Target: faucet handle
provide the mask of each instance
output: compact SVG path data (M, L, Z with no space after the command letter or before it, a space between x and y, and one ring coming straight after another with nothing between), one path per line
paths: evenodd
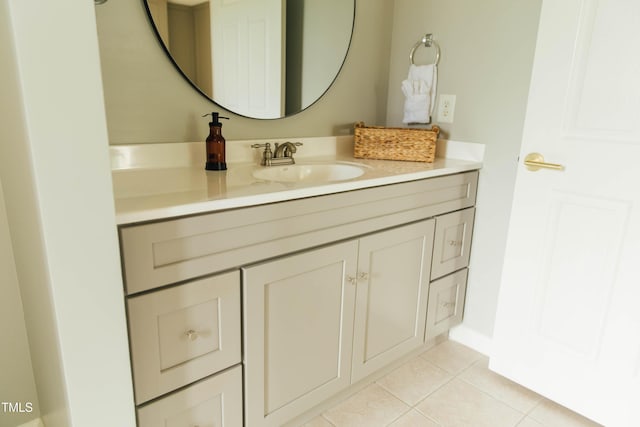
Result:
M261 164L261 165L265 166L269 166L271 164L271 160L273 156L273 154L271 150L271 144L269 143L265 143L263 144L252 144L251 147L254 148L263 148L264 146L264 151L262 155Z
M268 149L270 149L270 143L264 143L262 144L253 144L252 143L251 148L265 148L265 152Z

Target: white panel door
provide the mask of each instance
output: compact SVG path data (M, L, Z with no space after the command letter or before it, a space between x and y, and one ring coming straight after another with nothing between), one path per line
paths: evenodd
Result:
M490 365L492 369L606 426L640 426L640 309L640 170L637 165L640 151L640 3L636 0L544 0L543 4L514 200L494 336L494 350ZM545 169L530 171L523 164L524 157L533 152L541 153L547 161L564 165L564 170Z
M282 116L284 111L283 93L284 33L284 19L283 0L210 0L213 70L213 100L228 109L242 115L258 118L277 118Z

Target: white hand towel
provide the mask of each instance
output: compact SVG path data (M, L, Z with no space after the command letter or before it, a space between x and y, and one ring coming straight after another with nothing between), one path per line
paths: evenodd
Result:
M409 69L408 78L402 82L401 88L405 97L403 123L429 123L433 105L435 101L437 78L437 66L433 64L417 66L412 64Z

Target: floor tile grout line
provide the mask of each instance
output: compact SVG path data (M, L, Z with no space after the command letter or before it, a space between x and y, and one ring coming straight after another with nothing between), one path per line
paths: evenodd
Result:
M478 354L481 355L475 359L466 366L460 370L456 372L452 372L432 361L422 356L428 353L435 348L435 347L429 350L428 350L423 353L419 354L418 356L435 366L453 376L457 376L459 375L468 369L480 360L482 355Z
M412 411L413 408L410 405L407 410L395 418L390 422L386 424L386 427L388 427L397 421L402 417ZM407 402L402 402L405 403Z
M434 393L447 383L451 381L454 377L447 373L450 377L450 378L446 380L443 384L441 384L425 396L421 398L414 404L410 403L406 401L401 397L397 395L391 390L376 381L376 385L377 384L386 391L388 392L401 401L412 408L415 408L415 406Z
M540 404L542 399L537 400L533 407L526 411L522 411L521 409L515 407L500 396L494 394L487 390L485 390L480 386L475 384L469 380L461 377L460 376L459 380L479 390L485 394L499 401L512 409L516 410L516 411L524 414L527 416Z
M514 425L514 427L518 427L527 417L526 413L525 415L524 413L523 415Z
M443 424L442 424L431 416L426 414L425 414L416 408L414 406L413 410L414 410L420 414L422 416L433 422L439 426L443 426Z
M470 386L487 396L494 400L495 400L513 410L520 414L527 416L527 413L524 412L518 409L514 408L513 407L502 400L494 396L488 392L473 384L468 382L461 378L455 378L458 379L458 380Z
M430 393L428 395L421 399L417 402L412 407L417 410L417 406L424 401L441 389L452 381L456 378L455 376L451 376L449 379L442 384L436 388ZM418 412L422 413L421 411Z
M331 425L331 426L336 427L337 427L336 425L324 416L324 413L322 413L321 412L320 417L323 419Z

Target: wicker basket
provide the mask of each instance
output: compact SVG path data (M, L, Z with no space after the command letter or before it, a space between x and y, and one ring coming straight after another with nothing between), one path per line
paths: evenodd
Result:
M366 127L363 122L355 123L354 152L354 157L359 158L412 161L433 162L435 157L436 141L440 130L436 125L429 129L390 128L382 127Z

